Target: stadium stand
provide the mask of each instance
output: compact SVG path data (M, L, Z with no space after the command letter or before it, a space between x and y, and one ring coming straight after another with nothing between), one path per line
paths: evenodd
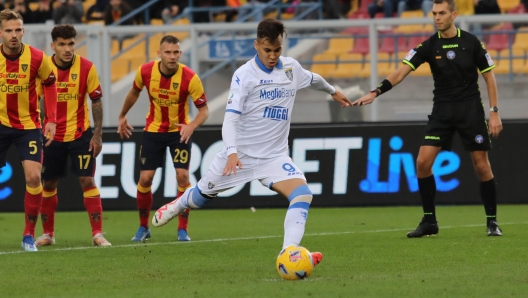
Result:
M315 55L313 58L313 62L315 62L311 67L311 71L319 74L324 77L332 77L334 73L336 70L336 63L337 55L335 54L322 53L322 54Z
M363 66L363 55L358 53L346 53L338 55L338 59L339 63L337 64L337 68L334 73L332 77L340 79L346 79L350 78L357 77Z

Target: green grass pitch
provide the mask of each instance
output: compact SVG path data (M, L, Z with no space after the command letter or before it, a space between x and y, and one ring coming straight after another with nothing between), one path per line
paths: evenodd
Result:
M36 253L24 253L20 247L24 219L21 213L0 213L0 297L421 297L528 297L528 218L528 205L500 205L499 210L499 222L504 233L503 237L486 237L483 206L448 206L436 208L441 231L437 236L418 239L407 239L405 234L416 227L421 217L421 207L371 208L311 208L302 245L313 251L321 251L325 257L306 281L282 281L274 268L276 257L281 247L285 209L231 210L193 210L190 217L189 232L193 242L183 243L176 241L177 219L162 228L151 227L152 237L146 244L134 244L130 240L137 230L138 222L137 212L104 212L105 237L114 245L109 248L92 247L88 215L84 212L59 212L56 217L56 245L42 248ZM43 231L38 223L37 236Z

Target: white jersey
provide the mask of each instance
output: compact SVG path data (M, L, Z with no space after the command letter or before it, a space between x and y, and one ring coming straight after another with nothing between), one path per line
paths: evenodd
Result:
M313 75L310 71L303 69L299 62L292 58L281 56L276 66L272 69L266 68L260 61L256 56L236 70L233 76L226 109L226 113L236 113L240 115L237 127L236 145L237 151L253 157L267 158L282 155L288 155L288 140L292 111L297 90L310 86L313 80Z

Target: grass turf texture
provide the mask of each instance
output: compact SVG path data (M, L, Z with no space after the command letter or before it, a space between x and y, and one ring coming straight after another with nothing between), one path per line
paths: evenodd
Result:
M110 248L92 248L88 215L83 212L58 213L56 217L56 245L42 248L36 253L23 253L20 247L23 217L20 213L0 213L0 229L2 233L0 248L0 297L138 297L174 295L181 297L525 297L528 292L528 277L526 273L528 237L527 205L499 205L499 222L504 233L503 237L486 237L484 209L480 206L437 207L440 230L439 236L408 240L405 233L417 227L421 214L421 208L413 207L383 208L311 208L305 236L302 244L310 250L323 252L324 258L308 280L300 281L282 281L273 266L282 244L284 209L259 209L254 213L249 210L193 210L190 217L189 232L193 241L189 243L176 242L177 219L162 228L151 228L152 238L145 244L133 244L130 240L138 228L137 212L104 212L105 237L114 245ZM42 232L38 222L37 237Z

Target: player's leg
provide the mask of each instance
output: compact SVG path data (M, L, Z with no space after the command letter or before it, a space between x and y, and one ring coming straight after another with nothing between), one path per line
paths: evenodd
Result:
M66 171L68 152L68 144L66 143L53 141L48 147L44 147L44 157L42 169L43 189L43 197L40 209L42 225L43 227L43 235L37 238L35 242L37 246L45 246L55 244L54 229L55 213L58 203L57 189L59 178L66 176Z
M149 226L149 221L150 211L152 207L153 199L151 188L152 182L156 169L162 166L164 157L166 152L166 144L161 135L157 133L143 132L142 143L140 151L140 175L137 187L137 206L139 214L140 226L136 234L132 239L132 241L139 241L143 242L151 237Z
M54 245L55 243L54 231L55 213L58 203L57 189L58 183L58 179L47 180L43 179L43 197L40 209L41 218L43 230L43 235L39 237L34 241L37 246L43 246Z
M236 175L224 176L222 173L227 161L227 156L225 150L216 154L207 171L197 184L196 186L187 189L181 197L163 206L157 210L152 219L153 226L162 226L166 224L185 210L190 208L194 209L201 208L206 205L209 201L217 196L217 194L237 186L254 180L255 175L254 170L257 161L239 152L239 158L244 167L238 170Z
M292 245L299 246L304 235L306 223L313 195L307 184L303 173L293 162L289 156L282 156L271 159L266 162L262 162L262 166L258 168L257 176L266 177L258 180L265 186L277 192L287 198L289 203L284 222L284 236L282 249ZM317 265L322 259L322 253L316 252L312 254L313 265Z
M487 229L488 236L502 236L502 231L499 227L497 221L497 201L496 184L489 161L487 151L472 151L471 155L474 167L480 182L480 194L485 208Z
M25 227L23 235L22 248L27 251L37 251L34 241L34 235L40 207L42 199L42 192L41 175L43 151L42 148L42 134L40 129L32 130L18 131L17 136L13 140L16 146L18 154L23 166L24 170L26 185L26 191L24 199L25 219Z
M102 232L103 214L102 204L99 190L95 183L93 176L80 176L79 179L81 186L83 190L83 196L84 204L85 208L88 213L90 223L92 231L92 244L95 246L111 246L111 243L105 239Z
M412 238L417 238L430 235L436 235L439 230L436 218L435 204L436 190L436 183L432 167L437 156L441 149L450 149L454 132L454 126L452 123L453 116L452 109L454 108L447 103L435 103L423 136L422 146L420 148L416 162L419 191L422 203L423 211L424 215L418 227L413 231L407 233L407 237Z
M189 241L192 239L188 235L188 222L189 218L190 208L188 208L181 213L178 217L178 236L177 234L178 241ZM178 190L177 197L178 199L191 185L189 179L189 171L186 169L176 168L176 178L178 186Z
M480 194L485 208L487 229L488 236L501 236L502 232L497 223L497 205L496 182L493 175L489 161L487 151L491 149L491 141L482 101L476 100L464 102L464 109L460 114L461 123L458 128L459 133L465 149L470 152L474 168L480 183Z
M190 164L191 156L192 136L189 140L187 144L180 142L181 137L179 132L174 133L167 133L167 137L165 138L170 151L176 173L176 178L178 189L177 198L181 196L191 185L189 179L189 171L188 171ZM178 241L191 241L187 231L188 225L188 219L190 211L190 208L188 208L178 215L178 224L177 237Z

